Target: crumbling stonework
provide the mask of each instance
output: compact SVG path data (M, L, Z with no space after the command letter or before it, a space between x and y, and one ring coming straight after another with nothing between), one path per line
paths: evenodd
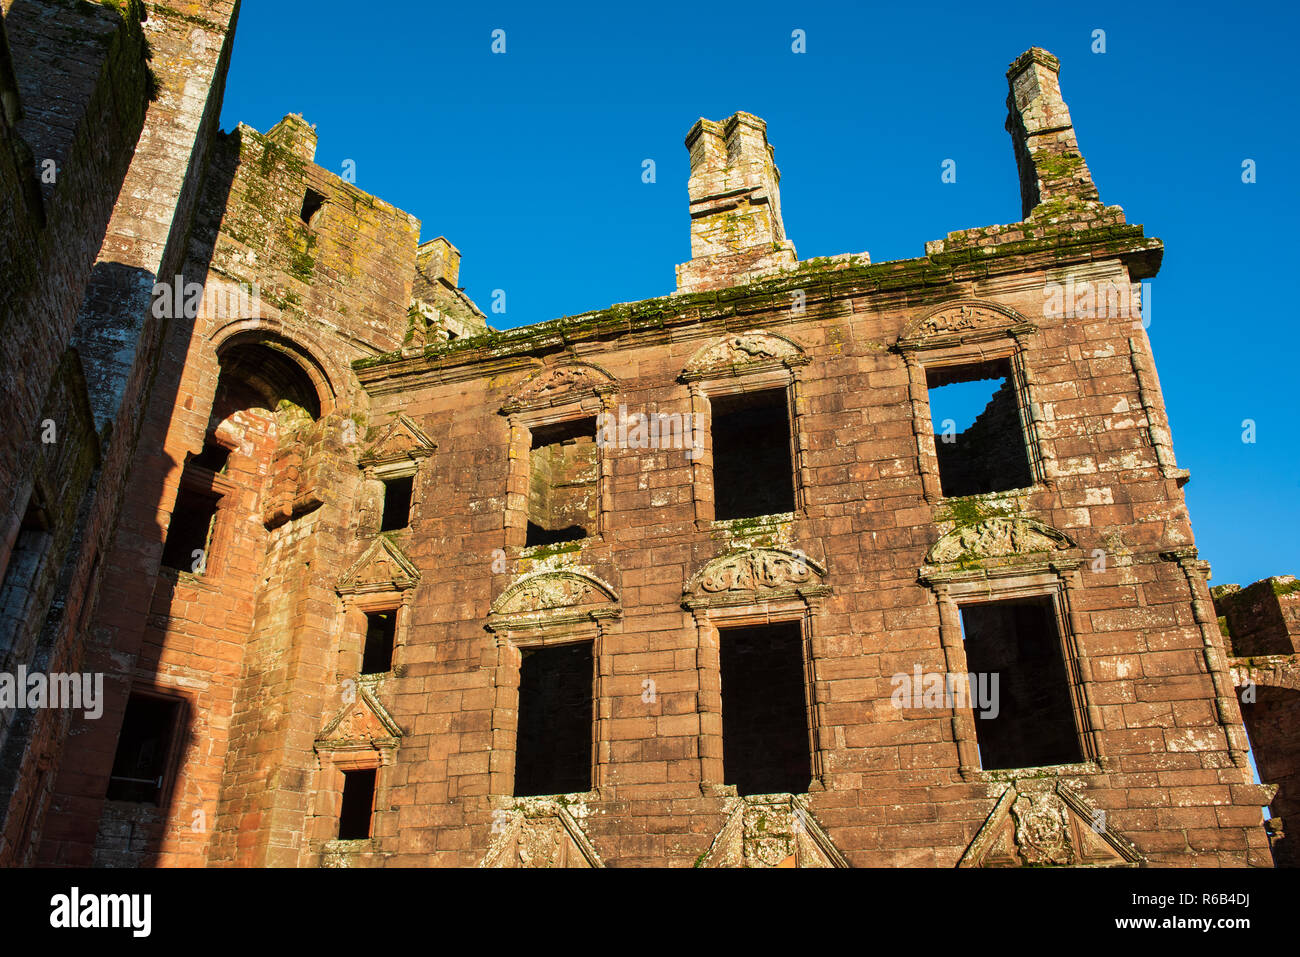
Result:
M1044 308L1045 291L1064 281L1127 284L1155 275L1163 247L1098 199L1060 94L1057 59L1035 48L1011 65L1008 125L1022 178L1023 221L949 234L916 259L872 265L865 253L800 262L782 226L777 173L764 122L748 113L696 124L688 135L691 254L671 295L498 333L457 285L460 252L443 237L420 243L421 222L313 163L316 131L294 114L267 131L214 129L235 10L228 4L144 5L158 98L149 101L140 20L97 11L97 29L116 36L127 84L114 165L86 187L111 197L65 228L85 237L73 263L29 267L32 281L65 285L65 317L40 331L44 360L6 366L5 479L42 490L43 518L7 518L4 562L18 569L47 534L64 576L7 581L0 623L20 635L42 622L69 667L106 675L103 716L20 712L0 732L0 863L196 866L759 866L1270 865L1286 845L1263 828L1261 808L1295 782L1278 736L1255 736L1263 787L1253 782L1236 686L1286 652L1265 612L1241 611L1243 648L1225 646L1194 543L1145 331L1128 315L1062 316ZM1022 469L1002 492L947 496L927 390L937 369L1004 362L1008 384L966 439L1012 434L1024 448ZM1012 718L1052 706L1059 733L1017 765L1021 735L986 736L1001 704ZM969 643L998 638L1008 700L986 700ZM755 730L781 738L780 757L737 770ZM148 161L167 169L162 208L132 192ZM43 401L69 443L34 456ZM1281 696L1259 727L1288 729L1296 704ZM53 661L26 638L7 663ZM23 150L9 118L3 164ZM8 323L35 314L23 289ZM30 211L17 230L52 229ZM25 189L22 162L0 172ZM1003 471L1001 449L979 467Z

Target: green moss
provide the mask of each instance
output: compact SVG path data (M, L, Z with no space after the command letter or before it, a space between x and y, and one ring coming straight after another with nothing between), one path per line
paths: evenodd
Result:
M1281 578L1275 577L1269 579L1274 595L1280 597L1300 591L1300 580L1295 580L1288 582L1284 582Z

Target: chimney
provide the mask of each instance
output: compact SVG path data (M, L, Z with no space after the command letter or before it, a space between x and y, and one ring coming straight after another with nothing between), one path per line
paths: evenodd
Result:
M701 118L687 135L685 143L690 155L689 186L692 260L677 267L679 292L691 292L724 288L748 282L798 263L793 244L786 239L780 211L779 175L766 134L766 122L751 114L739 111L721 123Z
M454 289L457 284L461 255L458 249L451 244L443 236L418 245L416 255L417 269L430 281L441 280Z
M1100 203L1099 196L1077 142L1068 108L1062 97L1059 82L1060 61L1042 48L1033 47L1016 58L1007 71L1009 87L1007 128L1014 142L1022 196L1022 219L1029 219L1035 207L1058 200L1077 208Z
M317 140L317 135L314 125L307 123L300 114L288 114L267 132L266 137L302 160L313 163Z

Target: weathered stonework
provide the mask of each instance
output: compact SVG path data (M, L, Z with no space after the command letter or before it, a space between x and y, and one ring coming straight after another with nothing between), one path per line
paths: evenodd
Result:
M16 92L27 119L6 108L0 171L7 194L4 402L0 479L18 492L6 515L0 566L40 570L6 579L4 665L105 673L105 714L15 712L0 725L0 864L215 866L1266 866L1295 858L1260 808L1295 816L1296 616L1289 583L1217 597L1222 633L1191 530L1147 335L1130 317L1066 317L1044 310L1044 290L1069 278L1130 284L1156 274L1163 246L1098 198L1061 96L1056 58L1034 48L1011 65L1008 123L1022 180L1022 221L949 234L916 259L874 264L863 254L799 261L782 225L778 174L763 121L747 113L694 125L688 138L691 254L671 295L499 332L457 286L460 252L444 236L420 242L421 222L315 164L315 128L292 114L268 131L215 129L235 10L228 2L82 9L89 75L75 84L81 134L43 113L58 84L33 78L48 50L20 17L7 17L0 93ZM998 601L1042 615L1060 639L1062 691L1076 759L1023 767L981 765L979 716L968 700L896 706L898 676L970 673L962 614ZM735 784L729 650L776 628L793 656L804 786L756 794ZM1024 476L989 493L945 496L928 388L951 367L996 361L1007 380L976 436L1009 426L1024 440ZM588 766L566 793L517 795L531 667L577 649L590 652L590 707L576 739ZM775 511L723 518L721 410L769 397L791 499ZM166 752L152 800L124 799L118 758L130 744L128 700L174 706ZM595 442L590 422L624 409L700 426L700 446ZM232 313L208 298L177 316L155 309L176 276L205 290L244 285L258 295ZM374 780L362 837L340 832L359 779ZM39 153L61 156L65 179L46 187L27 174ZM41 447L39 422L53 417L62 444ZM1265 785L1255 784L1246 758L1248 725Z

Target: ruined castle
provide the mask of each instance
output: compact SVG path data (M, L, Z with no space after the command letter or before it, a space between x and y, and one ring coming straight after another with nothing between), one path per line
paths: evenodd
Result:
M196 866L923 866L1296 864L1283 824L1299 803L1300 595L1292 578L1211 593L1193 538L1149 339L1132 310L1044 308L1054 289L1127 290L1157 274L1163 245L1102 201L1077 142L1053 55L1034 47L1010 64L1007 126L1024 199L1019 222L951 232L913 259L873 264L865 253L801 261L783 227L777 168L764 121L747 113L696 122L687 135L690 251L670 295L499 332L458 285L459 249L416 219L314 163L315 129L294 114L267 130L217 128L237 2L0 0L0 373L0 505L0 669L26 704L0 702L0 864ZM965 429L940 425L931 406L949 385L988 383L988 402Z

